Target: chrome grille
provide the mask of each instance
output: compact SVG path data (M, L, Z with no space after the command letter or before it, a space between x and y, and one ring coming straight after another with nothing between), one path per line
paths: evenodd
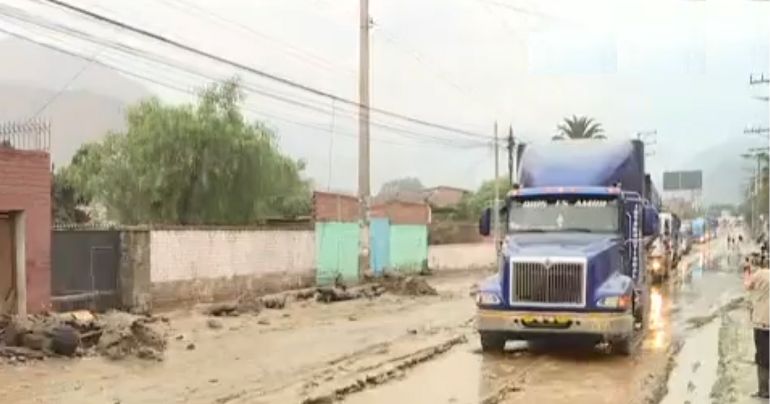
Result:
M585 267L584 262L556 262L546 263L547 259L539 260L515 261L511 263L511 304L558 305L582 306L584 302L585 290L584 286L585 278Z

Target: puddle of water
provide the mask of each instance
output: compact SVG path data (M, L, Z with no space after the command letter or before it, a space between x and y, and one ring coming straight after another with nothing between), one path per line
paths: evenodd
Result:
M712 387L717 380L718 364L719 359L718 348L720 320L715 321L699 329L687 338L683 347L676 359L676 364L671 374L667 385L668 392L661 402L661 404L705 403L710 402L710 395Z

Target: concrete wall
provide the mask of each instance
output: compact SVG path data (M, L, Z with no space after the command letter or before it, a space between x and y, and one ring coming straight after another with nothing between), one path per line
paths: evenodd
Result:
M317 255L316 266L316 282L321 285L333 282L337 276L341 276L345 281L358 281L358 260L360 231L357 223L325 222L316 224L315 230Z
M24 212L24 236L27 310L31 312L40 312L50 307L50 272L51 262L50 258L51 242L51 185L50 156L47 152L17 150L0 147L0 211L9 212Z
M316 261L315 232L307 230L286 231L282 230L151 230L150 235L150 276L154 306L180 302L186 300L207 301L231 298L247 292L266 293L284 289L308 286L313 283Z
M145 312L151 309L152 305L151 258L150 232L146 230L123 230L121 234L121 260L118 274L121 300L121 305L125 308L129 308L139 312Z
M460 270L474 268L481 268L495 265L495 249L493 243L469 243L465 244L454 244L434 245L428 246L428 267L437 272L443 271Z
M424 225L408 225L390 224L390 256L389 263L391 268L398 270L419 270L427 264L427 227Z

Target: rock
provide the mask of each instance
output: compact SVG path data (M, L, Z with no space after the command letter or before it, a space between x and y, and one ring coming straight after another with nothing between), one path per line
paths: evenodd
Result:
M5 328L3 337L6 345L11 346L17 346L21 345L21 340L23 335L32 331L32 324L27 317L14 316L10 321Z
M211 383L218 383L219 380L215 378L211 378L213 379L209 379L208 382Z
M54 328L51 333L51 349L59 355L72 356L76 353L77 349L80 345L80 336L77 330L70 326L66 325L61 325Z
M298 300L306 300L310 299L314 297L316 293L316 289L307 289L305 290L301 290L295 293L294 297Z
M184 335L182 334L180 334L176 336L175 339L178 340L182 340L184 339Z
M42 334L36 333L28 333L22 335L21 340L21 346L31 349L36 350L44 350L45 347L50 346L50 342L46 336Z
M407 333L410 334L414 335L418 333L417 329L411 328L407 330Z
M350 315L348 318L349 321L357 321L358 319L358 317L354 315Z
M238 304L234 303L221 303L219 304L215 304L210 306L205 310L205 314L213 316L238 316Z
M282 296L270 297L266 297L262 299L262 303L265 308L270 309L284 309L286 305L287 298L286 294Z
M270 321L266 319L259 319L257 323L261 325L270 325Z
M148 346L141 346L137 351L136 356L141 359L146 359L159 361L163 360L162 354L158 351Z
M208 327L211 329L221 329L223 326L221 322L217 320L213 319L209 319L207 322Z
M186 347L187 350L194 350L196 347L197 346L193 343L189 343Z

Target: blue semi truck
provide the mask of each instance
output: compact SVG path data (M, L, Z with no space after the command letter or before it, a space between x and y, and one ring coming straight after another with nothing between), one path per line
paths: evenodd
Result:
M576 140L555 142L541 146L521 145L517 149L518 163L518 185L506 198L501 214L503 242L500 249L499 272L479 284L477 296L477 325L483 351L501 351L508 339L533 340L555 337L586 338L596 343L608 341L615 352L630 355L646 322L649 293L645 276L645 237L657 234L657 209L646 199L649 180L644 172L644 144L638 141ZM486 209L478 225L483 236L491 233L492 210Z

